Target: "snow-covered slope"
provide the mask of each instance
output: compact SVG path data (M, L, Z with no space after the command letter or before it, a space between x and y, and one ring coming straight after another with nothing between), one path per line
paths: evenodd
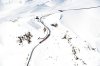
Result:
M49 0L51 1L46 0L40 1L39 0L32 2L32 1L17 8L12 9L7 11L3 10L2 10L0 14L4 16L0 16L0 66L100 66L100 62L99 64L100 58L100 53L98 53L98 49L95 45L90 43L85 40L84 40L74 32L68 28L63 25L65 23L62 23L63 19L64 19L64 22L68 20L66 20L62 17L65 15L65 16L67 15L66 13L61 11L59 12L58 10L65 5L67 7L69 0ZM79 0L74 0L77 1Z
M47 25L51 31L51 34L49 38L43 43L34 51L32 61L31 60L30 65L41 66L41 65L45 66L49 65L50 66L67 66L65 65L72 66L99 66L100 54L98 53L96 48L91 46L92 45L87 42L82 40L78 37L78 36L68 29L61 25L60 21L59 20L60 16L59 18L59 14L55 14L51 16L50 16L43 20L45 25ZM53 24L57 24L57 26L56 27L51 25Z

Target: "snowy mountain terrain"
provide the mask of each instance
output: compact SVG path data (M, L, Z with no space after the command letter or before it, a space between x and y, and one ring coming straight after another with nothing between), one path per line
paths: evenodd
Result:
M81 0L83 1L77 0L0 0L0 47L0 66L100 66L100 48L99 39L95 37L94 38L95 34L99 34L99 8L99 1L89 0ZM91 24L97 24L96 27ZM97 21L97 22L94 21L98 20ZM98 43L95 42L97 41ZM92 30L93 28L93 32Z

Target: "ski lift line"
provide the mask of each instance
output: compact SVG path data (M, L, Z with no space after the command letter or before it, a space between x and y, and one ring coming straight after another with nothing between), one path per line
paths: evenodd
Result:
M59 10L57 11L61 12L71 11L78 10L82 10L93 9L100 8L100 5L96 6L88 7L79 8L71 9ZM53 12L52 14L54 14Z
M100 5L96 6L88 7L79 8L71 9L67 9L61 10L63 9L55 10L55 11L48 14L45 14L40 17L40 19L41 19L48 16L52 15L56 13L60 13L63 12L61 13L68 11L74 11L78 10L76 11L80 10L84 10L93 9L100 8Z
M61 12L66 11L77 10L82 10L91 9L100 8L100 6L96 6L92 7L82 8L71 9L65 10L58 10Z

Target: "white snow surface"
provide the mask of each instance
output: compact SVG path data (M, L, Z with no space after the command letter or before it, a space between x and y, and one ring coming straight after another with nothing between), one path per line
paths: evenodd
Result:
M100 53L99 28L100 23L98 22L100 21L99 16L99 8L82 10L71 10L63 12L59 12L58 10L63 10L74 9L83 8L94 7L99 5L99 0L93 1L95 0L81 0L83 1L77 0L0 0L0 46L0 66L100 66ZM23 35L28 32L30 32L32 35L31 41L30 45L27 41L23 41L23 42L21 45L18 41L18 36L22 36ZM48 34L49 33L50 33L50 37L49 35L46 39L45 38ZM35 19L38 15L39 19ZM43 42L40 42L44 39L45 39ZM35 48L33 52L32 51L33 49L34 48ZM53 25L57 25L58 26L53 26ZM31 57L31 52L32 54L32 56ZM45 27L46 29L46 30L44 29ZM29 65L28 63L29 61Z

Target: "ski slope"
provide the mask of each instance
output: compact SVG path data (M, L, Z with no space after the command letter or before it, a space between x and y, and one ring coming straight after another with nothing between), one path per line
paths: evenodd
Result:
M99 38L95 37L98 33L99 34L99 8L88 9L90 6L91 7L95 7L99 5L99 1L87 0L81 0L83 1L77 0L40 0L28 1L20 0L16 2L15 0L12 0L10 4L8 0L3 3L4 2L0 2L4 4L1 10L0 11L0 66L48 66L46 65L51 66L100 66L100 59ZM78 9L81 8L87 8L87 9L79 10ZM8 2L8 4L4 3L7 2ZM94 22L97 20L98 22ZM75 9L77 10L72 10ZM61 10L63 11L58 11Z

